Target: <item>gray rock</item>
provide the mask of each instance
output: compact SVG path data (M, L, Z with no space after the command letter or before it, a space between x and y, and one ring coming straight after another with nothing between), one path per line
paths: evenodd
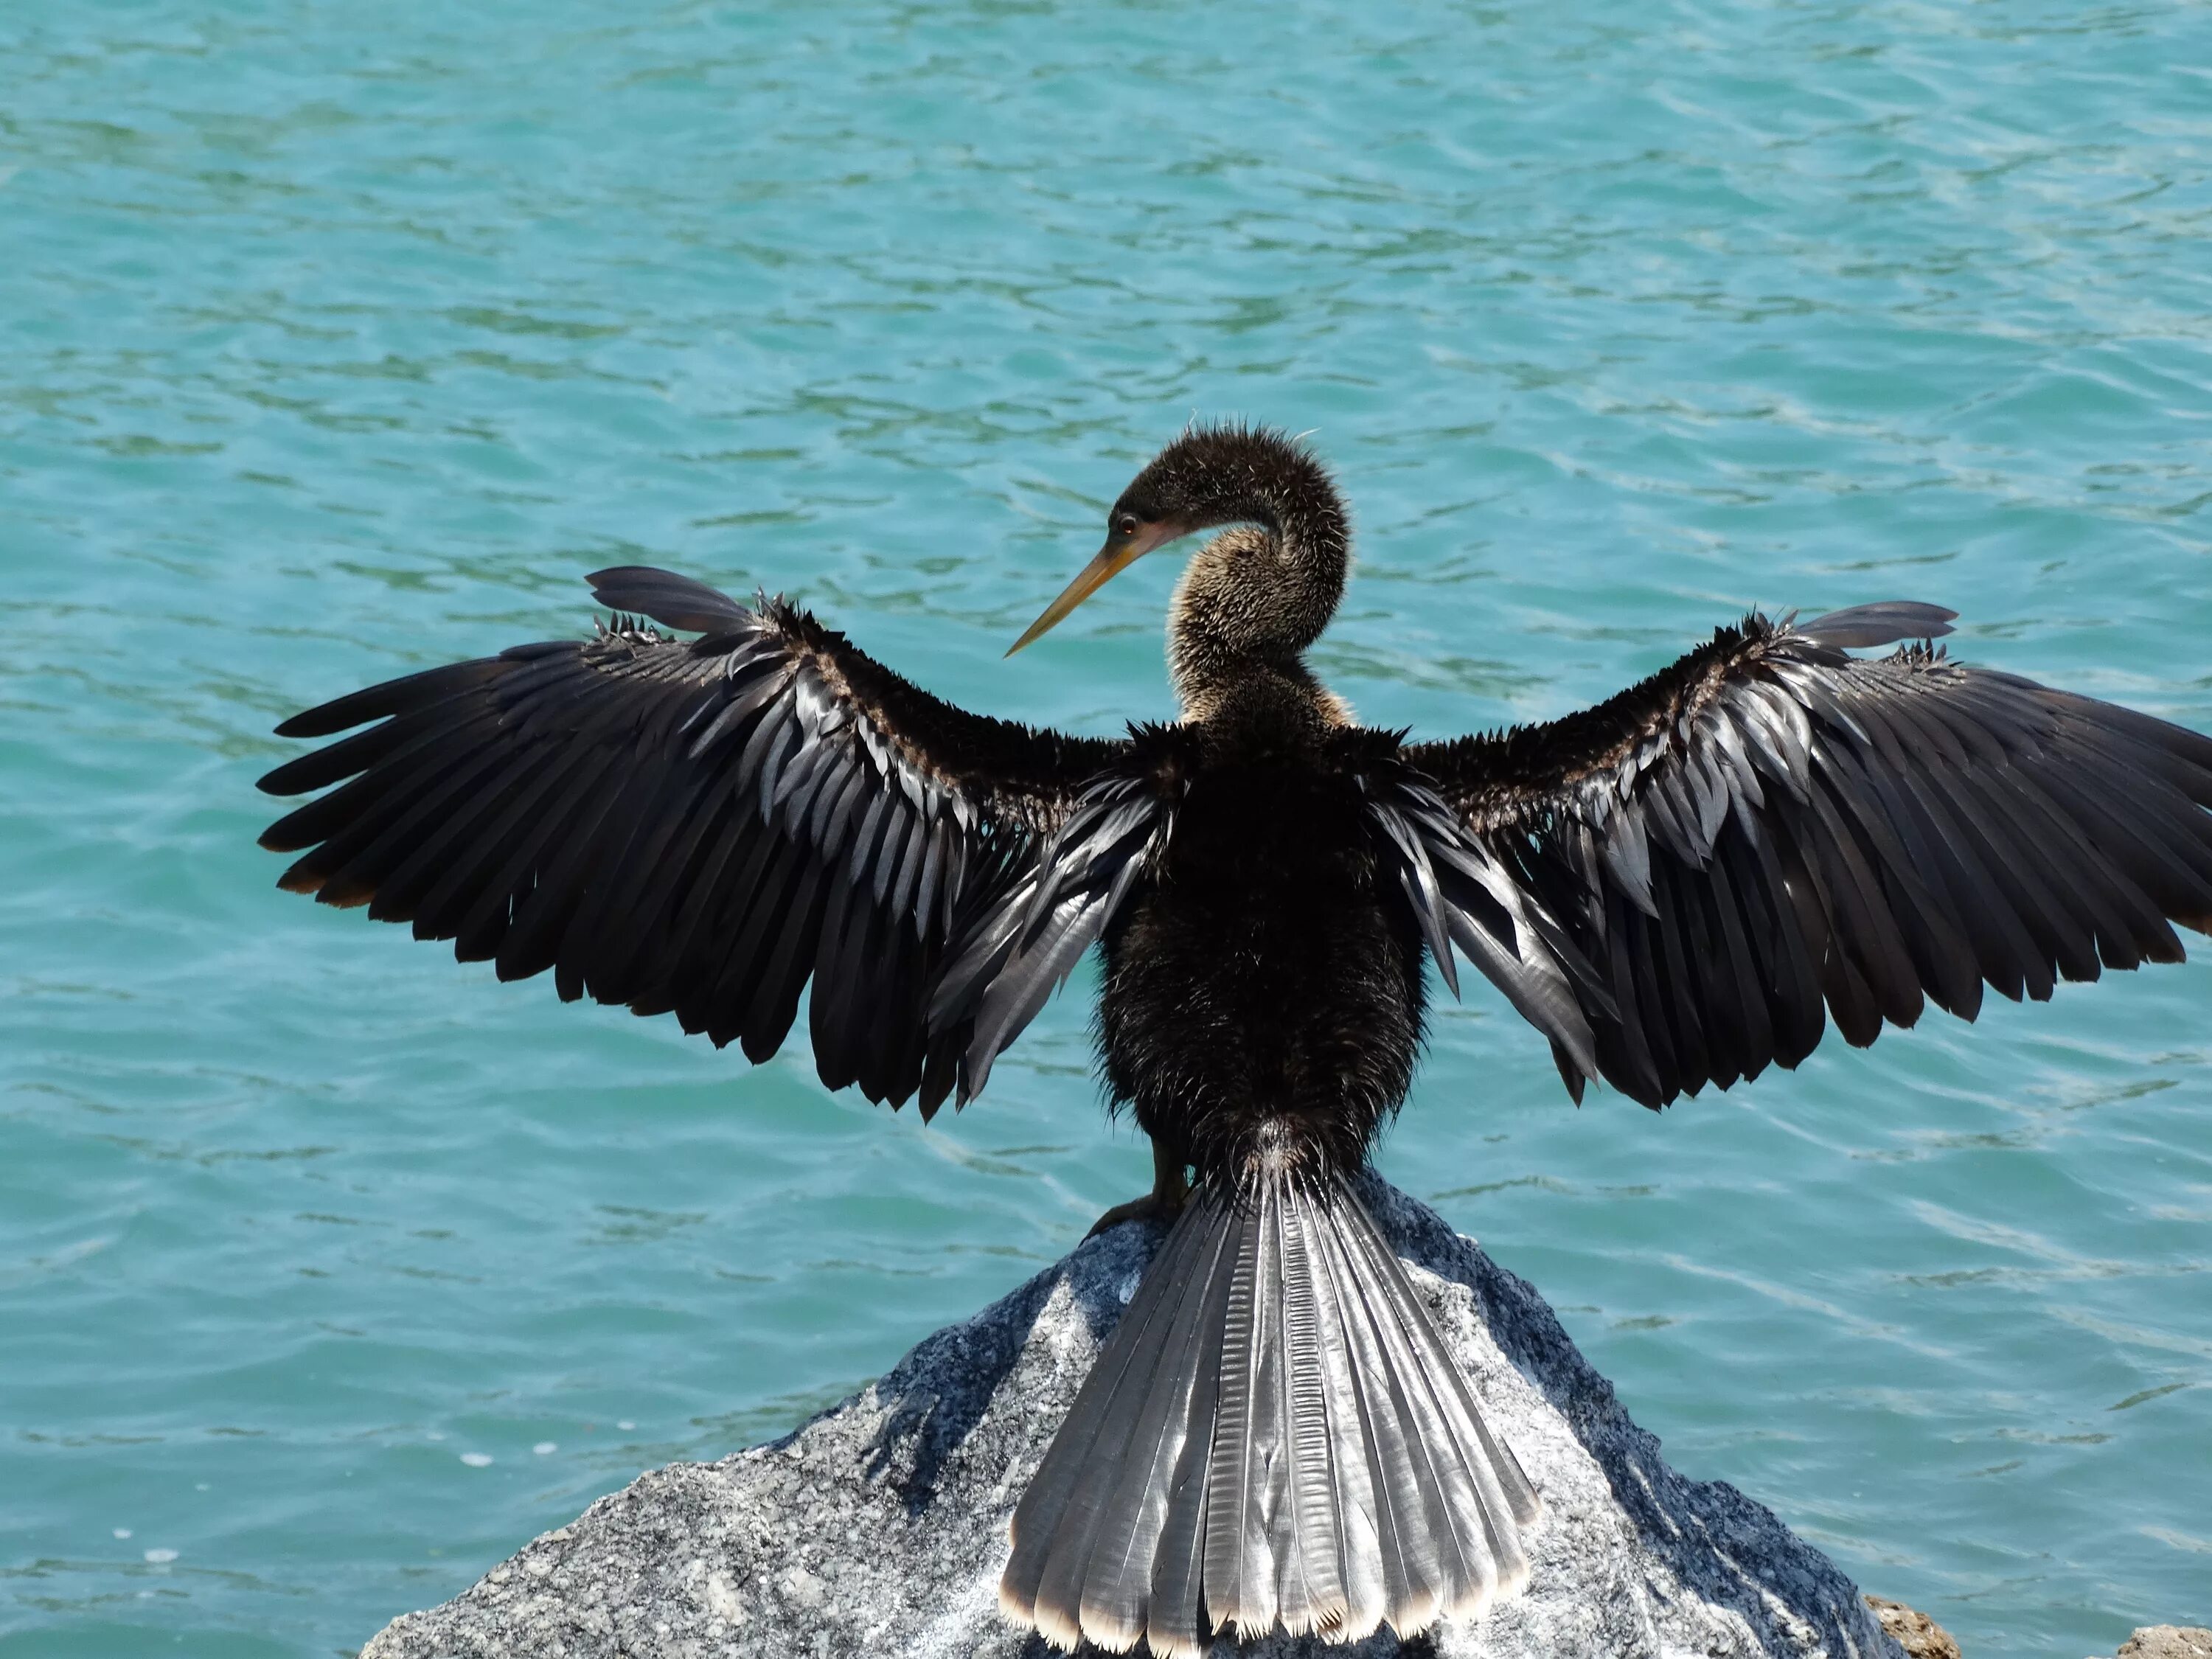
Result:
M1097 1238L975 1317L930 1336L881 1381L783 1439L709 1464L679 1463L652 1472L526 1547L451 1603L398 1620L369 1644L361 1659L805 1659L805 1656L899 1655L929 1659L1040 1659L1048 1648L1001 1620L995 1597L1012 1506L1162 1235L1134 1223ZM1686 1481L1662 1462L1656 1438L1635 1425L1534 1291L1417 1202L1375 1179L1364 1194L1475 1387L1490 1423L1513 1449L1548 1504L1527 1594L1402 1650L1452 1659L1606 1659L1665 1655L1899 1659L1901 1652L1837 1567L1729 1485ZM1388 1631L1353 1650L1281 1638L1246 1648L1254 1659L1398 1653Z
M2167 1625L2136 1629L2118 1651L2118 1659L2212 1659L2212 1628L2183 1627Z

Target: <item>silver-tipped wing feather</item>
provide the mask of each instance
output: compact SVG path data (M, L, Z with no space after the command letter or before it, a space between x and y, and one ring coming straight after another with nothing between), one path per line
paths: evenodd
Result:
M1112 852L1060 834L1085 811L1091 782L1130 754L1128 743L1076 738L969 714L919 690L799 611L772 599L749 607L680 574L630 566L594 574L594 597L617 614L592 640L538 644L398 679L337 699L279 726L282 736L323 737L377 723L270 772L261 787L280 795L336 787L270 826L264 846L300 854L281 884L453 942L463 960L492 959L503 980L553 969L560 993L664 1012L759 1061L780 1047L811 980L810 1034L823 1081L896 1103L919 1092L926 1115L954 1090L968 1098L1072 961L1104 921L1085 872ZM1038 893L1064 890L1082 911L1073 933L1030 922ZM945 964L958 961L972 999L930 1018ZM973 934L1013 942L1003 960L974 963ZM1081 860L1062 881L1048 866L1059 848ZM641 616L704 637L679 641L633 618Z
M1454 819L1455 836L1414 812L1437 867L1473 850L1471 874L1505 876L1559 970L1557 978L1519 973L1515 1004L1551 1036L1571 1086L1597 1074L1648 1105L1802 1061L1832 1019L1853 1045L1871 1043L1885 1024L1912 1025L1928 1000L1972 1020L1986 986L2009 998L2048 998L2056 981L2183 957L2172 924L2212 931L2212 739L2143 714L1954 660L1931 640L1948 632L1953 612L1900 602L1856 607L1798 624L1754 617L1609 702L1549 725L1407 748L1404 756ZM1877 660L1847 651L1917 640ZM1592 1037L1588 1055L1577 1048L1577 1013Z

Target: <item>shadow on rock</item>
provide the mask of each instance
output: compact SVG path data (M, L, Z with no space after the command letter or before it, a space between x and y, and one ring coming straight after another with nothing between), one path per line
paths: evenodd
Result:
M928 1337L880 1381L778 1442L709 1463L655 1469L526 1548L452 1603L398 1620L371 1642L361 1659L471 1659L563 1650L573 1659L882 1655L927 1659L1041 1659L1052 1650L998 1611L1010 1513L1163 1236L1158 1226L1132 1222L1091 1240L976 1316ZM1424 1206L1371 1177L1362 1195L1401 1256L1494 1431L1511 1448L1546 1501L1547 1518L1528 1540L1533 1577L1524 1594L1403 1645L1386 1632L1351 1649L1286 1636L1214 1650L1247 1659L1648 1659L1667 1653L1802 1659L1901 1659L1901 1652L1837 1567L1730 1486L1682 1480L1581 1356L1540 1297Z

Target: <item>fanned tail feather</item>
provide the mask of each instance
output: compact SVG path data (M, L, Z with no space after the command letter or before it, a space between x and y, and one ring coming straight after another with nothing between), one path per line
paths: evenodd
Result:
M1484 1425L1472 1394L1389 1246L1342 1176L1314 1186L1285 1183L1234 1195L1201 1188L1164 1244L1016 1509L1001 1605L1058 1645L1128 1652L1142 1639L1160 1659L1198 1655L1217 1631L1249 1638L1278 1628L1348 1643L1385 1624L1407 1636L1443 1616L1467 1617L1527 1583L1521 1531L1540 1519L1542 1505L1516 1461Z

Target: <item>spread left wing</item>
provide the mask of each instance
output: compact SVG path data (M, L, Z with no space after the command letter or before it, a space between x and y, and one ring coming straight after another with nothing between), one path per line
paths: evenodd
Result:
M617 614L593 639L528 645L368 688L286 721L280 735L319 738L377 723L270 772L260 787L279 795L336 787L269 827L263 846L301 854L281 884L453 942L461 960L493 960L502 980L553 970L558 992L662 1013L762 1061L781 1045L811 977L810 1033L823 1081L897 1103L920 1091L925 1116L957 1088L963 1102L1104 922L1096 893L1142 848L1121 809L1107 844L1093 845L1097 788L1122 787L1149 822L1160 799L1129 771L1130 744L1069 737L968 713L920 690L800 611L773 600L751 608L673 573L633 567L598 572L594 596ZM679 641L626 613L703 636Z
M1971 1021L1986 986L2011 999L2050 997L2056 981L2184 957L2172 923L2212 932L2212 738L2138 713L1951 659L1932 640L1948 632L1952 611L1898 603L1861 606L1796 625L1755 616L1610 702L1553 723L1407 748L1402 754L1451 819L1425 842L1510 878L1533 923L1555 932L1535 981L1555 990L1531 1015L1552 1036L1571 1088L1598 1074L1647 1106L1801 1062L1832 1019L1850 1044L1871 1044L1885 1024L1910 1027L1929 1000ZM1589 1031L1591 1065L1575 1052L1577 1013ZM1915 641L1876 660L1849 651Z

